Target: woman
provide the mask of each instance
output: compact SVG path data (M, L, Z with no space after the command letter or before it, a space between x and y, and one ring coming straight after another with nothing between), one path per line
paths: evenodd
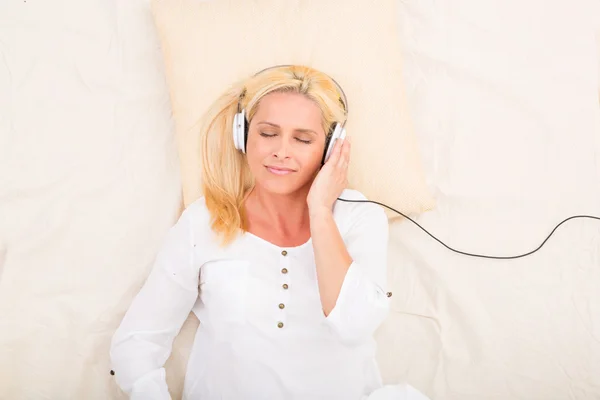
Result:
M364 200L359 192L345 189L351 142L336 140L330 158L322 165L329 134L346 121L346 102L340 87L325 74L304 66L278 66L263 71L237 85L217 100L204 118L201 129L203 196L189 206L169 233L146 283L137 295L114 336L110 353L116 382L134 399L169 399L163 366L170 354L172 342L191 310L200 320L185 379L184 399L276 400L281 399L362 399L368 396L401 399L406 387L383 388L375 359L374 332L388 314L390 300L386 291L386 258L388 234L387 216L379 206L369 203L339 202L337 198ZM233 122L246 124L241 137L232 138Z

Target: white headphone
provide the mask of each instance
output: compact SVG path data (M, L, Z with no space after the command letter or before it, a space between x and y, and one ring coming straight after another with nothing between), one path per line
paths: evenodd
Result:
M246 118L246 114L244 109L241 109L240 103L244 95L243 93L238 101L238 111L235 115L233 121L233 139L235 148L239 150L243 153L246 153L246 147L248 135L248 122ZM345 121L341 123L338 122L334 124L332 131L330 131L327 137L324 155L322 161L323 165L329 158L337 140L343 140L346 136L346 131L344 127ZM331 78L330 79L334 82L338 89L339 94L341 95L339 100L342 103L347 115L348 109L346 96L341 87L336 81ZM255 76L267 70L275 68L292 66L290 65L280 65L260 70Z

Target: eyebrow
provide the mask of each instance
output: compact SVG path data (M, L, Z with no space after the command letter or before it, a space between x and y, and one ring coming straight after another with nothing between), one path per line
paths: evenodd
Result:
M302 128L297 128L293 130L301 133L311 133L315 135L317 135L318 134L314 131L310 129ZM265 124L279 129L282 128L278 125L277 124L266 121L262 121L258 122L258 125L263 124Z

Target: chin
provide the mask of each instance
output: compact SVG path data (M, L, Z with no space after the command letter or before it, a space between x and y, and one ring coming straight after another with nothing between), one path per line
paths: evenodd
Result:
M262 182L260 185L263 190L270 193L280 195L288 195L294 193L299 189L294 185L287 185L280 182Z
M284 179L275 179L270 177L265 179L256 180L255 184L260 187L267 192L274 194L281 195L289 195L297 192L301 190L305 185L300 184L292 180Z

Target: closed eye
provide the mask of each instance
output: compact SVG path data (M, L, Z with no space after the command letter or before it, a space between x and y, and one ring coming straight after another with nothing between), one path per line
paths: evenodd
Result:
M271 138L277 136L277 134L269 134L264 132L260 132L260 135L267 138ZM304 144L309 144L313 142L311 140L307 140L301 139L296 137L295 140Z

